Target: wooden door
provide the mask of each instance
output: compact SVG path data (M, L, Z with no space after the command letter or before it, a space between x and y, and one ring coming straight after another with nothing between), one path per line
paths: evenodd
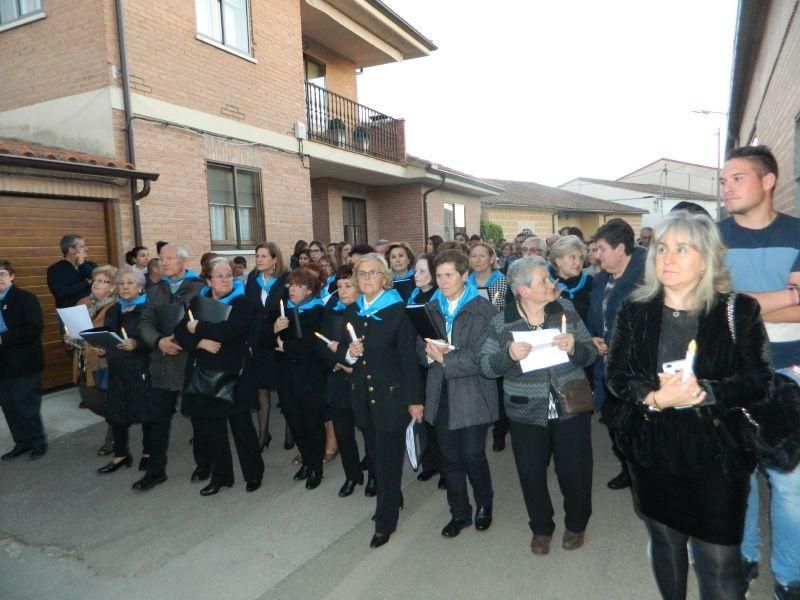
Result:
M16 272L15 285L33 292L38 296L44 316L43 344L45 360L45 371L43 375L43 389L48 389L72 383L71 378L71 365L60 337L54 300L47 287L46 278L47 267L62 257L59 247L60 238L66 233L75 233L84 237L87 243L89 260L98 264L107 264L109 260L106 214L104 202L96 200L67 200L4 196L0 194L0 257L7 259L13 264Z

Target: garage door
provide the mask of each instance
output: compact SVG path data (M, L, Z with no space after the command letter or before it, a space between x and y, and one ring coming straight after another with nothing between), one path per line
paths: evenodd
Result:
M45 358L45 371L43 375L43 387L47 389L71 383L71 364L65 352L59 333L54 301L46 285L46 271L48 266L61 258L59 247L60 238L67 233L78 233L86 239L90 260L99 264L108 263L108 243L104 201L48 199L0 196L0 256L11 261L16 271L15 285L33 292L38 296L43 310L44 322L43 342Z

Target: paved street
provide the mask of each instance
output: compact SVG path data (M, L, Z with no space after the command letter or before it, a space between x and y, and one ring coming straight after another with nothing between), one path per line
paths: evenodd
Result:
M141 475L133 468L102 477L93 472L106 461L94 455L105 433L105 423L78 407L77 394L70 390L47 397L43 411L51 442L47 456L34 464L24 458L0 465L0 598L4 600L40 600L223 599L227 600L340 599L499 599L522 598L551 599L657 599L646 555L646 533L633 511L629 492L610 492L604 484L615 472L604 428L595 424L594 514L588 528L586 547L568 554L555 542L550 556L534 557L528 547L531 538L510 450L489 454L495 491L494 525L485 533L466 528L457 539L445 539L438 533L449 517L444 494L436 488L436 479L420 484L408 468L404 480L405 506L398 529L388 545L378 550L369 550L374 500L365 498L361 486L350 499L335 496L344 478L339 459L326 468L323 484L313 492L292 481L294 452L282 450L283 419L273 410L273 445L264 452L267 470L263 488L247 495L241 480L215 497L202 498L188 477L193 468L189 421L179 415L174 420L168 482L145 494L134 493L129 486ZM762 561L762 575L749 597L768 599L772 581ZM553 541L560 542L562 513L555 478L550 476L559 525ZM137 462L140 452L140 432L132 428L133 450ZM11 447L4 421L0 426L0 448ZM693 581L691 598L698 597Z

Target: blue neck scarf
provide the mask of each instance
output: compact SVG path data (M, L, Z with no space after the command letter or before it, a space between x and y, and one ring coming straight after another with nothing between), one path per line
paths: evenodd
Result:
M408 305L414 305L416 297L422 292L421 288L417 287L412 291L412 292L407 302Z
M560 293L566 293L569 295L569 299L573 301L575 293L579 292L586 284L588 280L588 273L583 272L575 286L571 288L569 288L561 281L558 282L556 286ZM555 272L551 270L552 277L555 277Z
M333 283L336 279L336 275L334 274L333 274L326 279L325 285L326 287Z
M278 278L272 277L265 281L263 274L258 274L255 278L258 284L265 293L269 294L270 290Z
M446 333L451 335L454 320L464 305L473 299L479 296L477 288L468 281L465 286L464 290L454 310L450 312L448 306L448 299L444 296L440 290L436 291L431 300L432 301L438 301L440 310L446 322Z
M118 301L118 303L123 310L127 308L143 304L147 301L147 294L140 294L138 297L131 301L127 301L121 298Z
M243 296L245 292L244 285L239 281L234 280L233 290L226 296L222 298L214 300L230 306L232 300L240 296ZM201 290L201 295L205 295L207 289L208 296L214 299L211 293L210 287L206 286L202 292ZM236 283L240 283L237 287Z
M184 276L179 278L171 279L165 276L160 280L173 285L182 283L185 279L198 279L200 278L198 274L191 270L187 270L184 275Z
M341 312L345 309L347 305L345 305L341 300L337 300L339 301L333 306L329 309L334 312Z
M479 286L476 279L476 275L474 272L469 275L468 280L473 286L478 287L484 287L488 288L504 277L499 270L493 270L492 273L487 281L483 286Z
M370 318L376 320L383 320L374 314L387 307L398 303L405 304L399 293L393 289L389 290L384 290L372 303L369 308L365 308L366 304L364 294L360 295L356 303L359 309L356 316Z
M286 306L291 309L292 308L296 308L299 314L307 310L316 306L324 306L324 303L319 297L311 296L306 300L299 305L295 305L291 300L287 301Z
M413 277L415 273L414 269L410 268L409 269L405 274L398 276L393 272L393 281L399 281L409 279Z

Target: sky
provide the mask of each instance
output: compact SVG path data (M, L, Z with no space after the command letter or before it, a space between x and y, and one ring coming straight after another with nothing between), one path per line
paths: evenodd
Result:
M579 176L613 180L662 157L715 166L717 162L717 128L722 130L722 149L725 142L726 116L695 114L694 109L727 112L737 0L607 0L603 2L588 0L383 0L438 47L430 56L366 69L358 77L359 102L406 122L406 145L408 153L478 177L530 181L556 186Z

